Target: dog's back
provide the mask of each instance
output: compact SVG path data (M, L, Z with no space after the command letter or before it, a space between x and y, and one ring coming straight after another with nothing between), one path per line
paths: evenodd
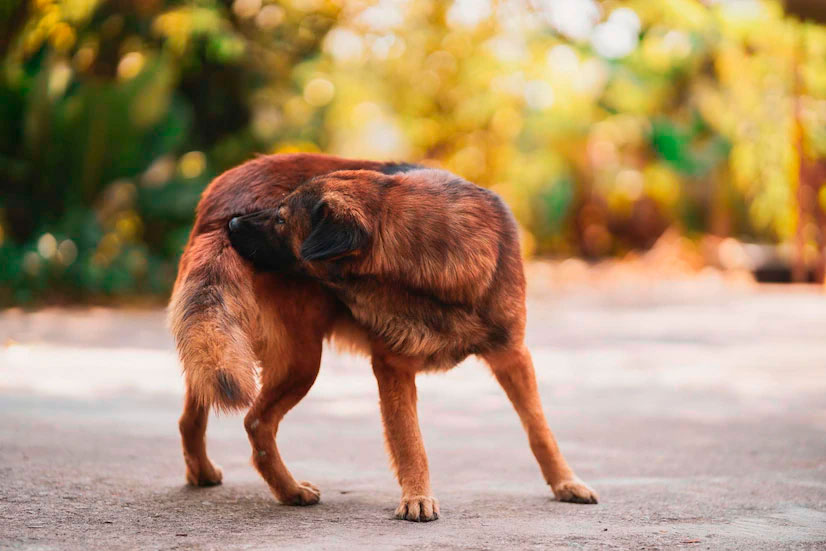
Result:
M393 178L396 185L389 186L384 196L384 204L378 224L381 229L376 232L371 265L364 268L372 272L389 276L416 288L426 289L443 301L469 303L480 299L487 291L494 276L501 247L515 246L516 234L506 208L493 193L443 170L425 169L405 173Z
M366 185L380 186L379 201L369 201L362 211L375 219L368 221L372 231L372 242L364 258L353 263L348 277L326 283L332 287L357 319L396 352L411 356L425 356L429 365L435 368L450 367L467 356L505 345L524 323L524 281L516 225L508 209L495 194L443 170L419 169L388 177L377 178ZM332 174L323 178L326 192L351 180L362 186L370 175L365 171Z

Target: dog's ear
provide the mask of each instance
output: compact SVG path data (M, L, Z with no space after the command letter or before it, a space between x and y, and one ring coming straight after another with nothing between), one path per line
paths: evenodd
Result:
M311 222L311 229L310 233L301 246L300 254L303 259L308 261L317 260L334 260L346 256L357 254L367 245L368 239L367 233L353 217L343 213L334 212L334 210L328 202L322 199L312 209L310 218Z

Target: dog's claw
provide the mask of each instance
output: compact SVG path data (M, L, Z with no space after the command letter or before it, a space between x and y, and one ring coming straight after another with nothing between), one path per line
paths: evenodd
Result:
M403 497L395 513L395 517L400 520L405 520L417 522L426 522L435 520L439 518L439 504L437 498L430 496L413 496L411 497Z
M586 484L577 478L574 478L560 483L551 488L557 500L563 502L586 504L598 504L598 494Z

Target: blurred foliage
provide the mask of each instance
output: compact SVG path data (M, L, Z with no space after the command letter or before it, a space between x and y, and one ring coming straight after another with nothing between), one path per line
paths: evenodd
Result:
M0 305L43 299L166 294L170 288L200 192L214 176L259 152L322 151L348 156L413 160L450 169L505 196L523 226L526 252L597 257L648 247L671 224L691 237L706 232L768 242L798 241L813 251L822 249L826 138L826 27L789 17L780 4L767 0L708 1L478 0L433 1L233 0L2 0L0 12Z

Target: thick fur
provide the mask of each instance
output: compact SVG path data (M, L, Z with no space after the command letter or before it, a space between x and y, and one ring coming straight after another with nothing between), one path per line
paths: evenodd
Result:
M309 179L323 173L347 168L396 169L396 164L349 160L319 155L298 154L260 157L224 173L207 188L198 206L195 224L182 257L168 312L169 324L176 342L188 388L194 400L208 408L214 406L220 409L235 410L250 406L257 391L256 376L259 360L255 353L256 339L259 334L257 300L253 288L253 270L230 246L226 229L227 223L233 216L274 207L290 192ZM305 297L298 295L292 299L299 306ZM299 317L284 323L302 323Z
M261 273L295 274L309 277L334 293L368 334L379 391L388 445L404 494L398 513L401 518L431 519L438 516L438 503L431 495L427 462L417 422L415 374L423 370L448 369L472 353L486 359L524 422L534 452L549 484L561 500L596 503L597 494L576 478L559 451L542 412L530 356L525 346L525 283L515 221L499 197L448 172L409 166L405 171L345 170L321 175L300 186L275 207L233 218L227 226L231 245Z
M230 238L236 249L262 270L286 269L308 274L333 291L348 307L355 318L394 353L423 358L427 368L449 368L471 354L480 354L518 342L524 318L525 281L519 251L517 227L510 213L498 196L443 170L420 169L389 175L369 170L341 171L318 177L297 189L276 209L237 218L230 227Z
M280 457L274 438L283 416L305 396L317 377L325 337L370 353L379 391L383 422L392 464L403 491L396 517L416 521L434 520L439 514L438 501L432 496L426 457L417 419L415 373L428 368L448 367L469 353L482 354L515 406L547 482L561 501L596 502L596 494L576 478L562 456L542 413L530 357L524 346L524 282L513 220L496 196L443 172L421 171L416 165L350 160L322 155L301 154L264 156L227 171L210 184L200 201L195 224L181 261L168 315L186 379L186 397L179 425L188 481L198 487L222 483L222 472L207 457L205 435L210 407L233 410L249 406L244 423L253 452L251 460L279 502L306 506L320 501L320 491L310 483L295 480ZM334 192L309 205L287 248L280 227L289 225L278 213L286 197L307 183ZM421 183L420 195L404 190L407 173L413 187Z
M190 395L203 407L215 406L227 410L249 406L257 390L256 374L259 362L249 336L259 334L250 270L227 245L224 232L214 230L192 238L181 261L181 268L169 306L169 324L175 339Z

